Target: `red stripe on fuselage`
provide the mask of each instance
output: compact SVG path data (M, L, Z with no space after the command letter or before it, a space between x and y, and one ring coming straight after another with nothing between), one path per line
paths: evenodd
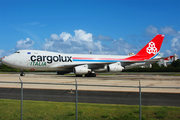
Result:
M115 58L85 58L77 57L73 57L74 60L109 60L122 61L139 61L147 59L145 58L140 57L142 58L140 58L136 56L137 57L133 57L131 56L123 59Z
M73 57L73 59L84 60L122 60L124 59L111 58L85 58L77 57Z

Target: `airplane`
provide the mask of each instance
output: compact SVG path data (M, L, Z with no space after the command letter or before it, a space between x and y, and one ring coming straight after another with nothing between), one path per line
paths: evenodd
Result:
M169 61L175 56L173 55L170 56L165 58L164 60Z
M159 63L158 61L159 66L164 65L166 67L171 64L172 64L173 61L175 61L175 55L172 55L168 57L163 58L165 59L160 59Z
M23 71L23 70L42 71L57 71L57 74L64 74L72 72L78 77L83 77L81 76L85 75L85 77L96 77L96 75L95 71L103 71L116 72L120 72L125 69L127 69L141 65L159 61L160 58L158 56L164 37L164 35L158 34L148 43L136 54L131 56L125 55L122 56L118 55L103 55L81 54L63 54L55 52L44 51L38 50L19 50L17 51L13 54L9 56L2 59L2 63L11 67L20 69L21 71L20 77L25 75Z

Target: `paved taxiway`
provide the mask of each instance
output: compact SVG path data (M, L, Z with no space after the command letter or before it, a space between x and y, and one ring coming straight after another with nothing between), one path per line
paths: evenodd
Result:
M139 92L138 94L139 88L136 86L139 86L139 79L141 82L141 86L148 87L180 87L180 76L170 76L154 74L153 75L149 74L145 75L137 74L123 75L125 74L117 75L98 75L96 78L92 77L75 77L72 75L64 75L66 76L51 74L32 74L27 74L23 77L20 77L19 74L0 74L0 82L4 81L9 82L20 82L19 76L23 82L24 92L24 100L39 100L52 101L75 102L75 94L68 94L71 90L75 91L75 85L68 85L69 84L75 84L75 78L77 81L78 85L83 85L81 84L90 85L100 85L119 86L123 86L121 87L109 87L89 86L78 86L79 93L79 102L96 103L120 104L128 104L130 105L139 104ZM142 105L152 105L173 106L180 106L180 89L151 88L142 88ZM20 84L8 83L0 83L0 98L13 99L20 99ZM36 83L46 83L63 84L67 85L60 85L36 84L26 84L31 82ZM137 88L133 88L134 85ZM123 87L124 86L130 86L128 87Z
M43 89L53 89L66 90L75 89L75 85L67 85L70 84L75 84L75 79L77 80L77 84L80 85L84 84L85 85L100 85L119 86L123 86L121 87L109 87L89 86L78 86L78 90L83 90L104 91L114 91L133 92L138 92L139 90L138 85L139 87L139 79L141 82L141 86L146 87L180 87L180 76L176 76L156 75L150 75L152 74L146 75L140 75L142 74L134 75L122 75L124 74L118 75L99 75L96 77L75 77L72 75L68 75L62 76L64 75L46 74L26 74L26 76L20 77L19 74L0 74L0 82L2 81L11 82L20 82L19 77L24 83L24 88ZM146 92L165 93L180 93L180 89L174 89L154 88L142 88L142 92ZM8 83L0 83L0 88L20 88L20 84ZM46 83L63 84L67 84L65 85L58 85L38 84L26 84L27 82L40 83Z

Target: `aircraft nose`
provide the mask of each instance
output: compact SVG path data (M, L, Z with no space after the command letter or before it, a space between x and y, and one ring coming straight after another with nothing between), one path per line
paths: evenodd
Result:
M12 57L6 57L2 59L2 63L6 65L11 65L12 63L12 59L13 61Z

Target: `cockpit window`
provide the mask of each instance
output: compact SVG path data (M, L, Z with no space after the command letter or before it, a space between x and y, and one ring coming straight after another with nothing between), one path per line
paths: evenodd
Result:
M20 51L16 51L15 53L20 53Z

